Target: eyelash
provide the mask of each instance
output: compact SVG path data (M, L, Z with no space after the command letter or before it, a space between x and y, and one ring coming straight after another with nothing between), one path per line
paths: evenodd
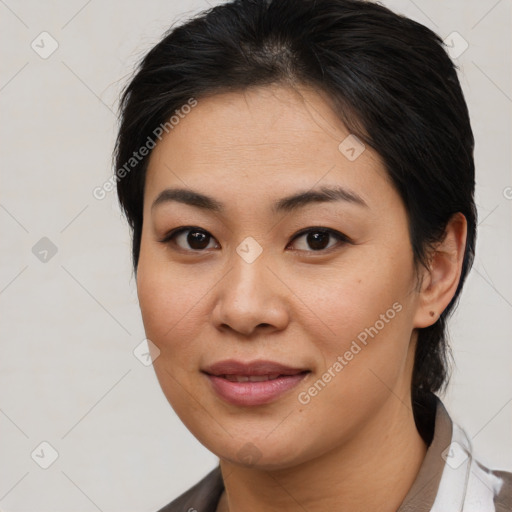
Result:
M305 235L312 233L325 233L336 239L338 243L330 247L318 250L307 250L295 249L293 251L317 254L324 254L341 245L349 243L353 243L351 239L342 233L332 229L323 227L310 227L301 230L293 235L290 243ZM176 245L175 238L179 235L187 232L194 231L206 234L211 239L216 240L209 232L196 226L185 226L176 228L166 234L164 238L160 239L159 242L167 245L171 244ZM197 250L199 249L184 249L181 247L177 246L179 250L195 253L201 253L206 252L207 249Z

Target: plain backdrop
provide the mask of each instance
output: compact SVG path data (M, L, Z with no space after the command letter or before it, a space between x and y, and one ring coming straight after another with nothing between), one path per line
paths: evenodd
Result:
M112 175L111 156L117 124L116 116L119 94L137 62L170 25L214 4L203 0L60 1L0 0L1 74L0 78L1 146L0 242L2 262L0 276L1 335L0 364L0 509L5 511L82 512L155 511L203 477L219 461L187 431L163 397L151 366L145 366L133 352L145 338L131 269L129 232L112 191L103 201L93 198L92 191ZM450 329L456 365L445 402L453 418L466 429L480 461L492 467L512 470L512 275L511 74L511 0L390 0L382 3L428 26L451 43L471 115L476 140L477 194L479 229L476 261Z

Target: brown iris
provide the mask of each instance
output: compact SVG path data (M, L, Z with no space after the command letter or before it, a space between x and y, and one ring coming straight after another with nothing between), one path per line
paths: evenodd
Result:
M328 245L329 241L330 233L323 231L317 231L308 233L307 238L307 242L310 248L314 250L322 250Z

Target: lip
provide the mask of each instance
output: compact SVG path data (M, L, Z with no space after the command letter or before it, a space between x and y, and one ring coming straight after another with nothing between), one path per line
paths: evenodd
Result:
M272 361L258 360L250 362L245 362L234 360L226 360L215 363L203 370L210 382L214 391L223 399L231 404L239 406L255 406L270 403L276 400L285 393L296 386L305 377L309 370L302 368L288 366ZM271 376L272 380L238 382L230 380L226 376L260 377L265 376Z

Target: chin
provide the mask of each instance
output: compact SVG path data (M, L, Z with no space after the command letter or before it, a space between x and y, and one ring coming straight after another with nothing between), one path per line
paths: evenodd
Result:
M255 469L263 471L267 471L284 470L288 468L297 466L308 459L305 451L301 452L297 452L297 446L301 443L297 440L289 438L289 443L277 438L272 440L259 437L252 440L248 437L244 439L239 439L229 438L221 445L217 442L212 443L199 441L209 450L221 459L221 460L245 469Z

